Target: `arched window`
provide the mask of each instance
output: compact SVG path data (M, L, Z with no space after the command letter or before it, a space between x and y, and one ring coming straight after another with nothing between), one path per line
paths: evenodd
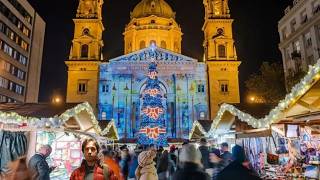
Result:
M224 58L226 57L226 49L224 45L218 45L218 53L219 57Z
M145 41L140 41L140 49L142 49L146 47L146 45Z
M166 42L165 41L161 41L161 48L166 49Z
M83 31L83 35L89 35L89 29L87 28L86 27Z
M150 43L150 47L152 45L156 45L156 41L155 40L151 40Z
M88 57L88 53L89 47L87 44L85 44L81 46L81 58L87 58Z

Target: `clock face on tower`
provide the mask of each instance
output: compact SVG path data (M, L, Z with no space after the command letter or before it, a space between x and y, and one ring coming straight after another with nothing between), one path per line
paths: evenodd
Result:
M217 31L218 36L219 35L223 35L224 34L224 30L222 28L218 28Z

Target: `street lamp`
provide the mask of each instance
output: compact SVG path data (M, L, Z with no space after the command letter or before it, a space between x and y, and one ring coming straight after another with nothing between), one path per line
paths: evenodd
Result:
M255 102L256 98L255 96L251 96L250 99L251 102Z
M62 98L59 96L54 96L52 99L52 103L55 104L61 104L62 102Z

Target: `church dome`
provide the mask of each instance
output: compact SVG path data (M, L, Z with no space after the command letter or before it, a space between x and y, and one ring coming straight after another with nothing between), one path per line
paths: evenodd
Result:
M138 18L147 17L151 15L154 15L159 17L170 18L175 18L175 12L173 12L172 8L163 0L142 0L141 2L137 4L133 11L131 13L131 18Z

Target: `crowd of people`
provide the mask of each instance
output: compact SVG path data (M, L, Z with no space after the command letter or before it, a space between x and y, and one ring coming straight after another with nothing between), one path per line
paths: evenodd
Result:
M132 153L126 145L121 146L119 150L115 150L110 147L103 146L99 146L98 142L93 139L86 139L82 144L82 150L84 158L80 166L71 173L70 180L231 180L238 179L253 180L260 179L253 170L250 165L241 146L235 145L232 149L232 153L229 152L229 148L227 143L221 143L220 149L212 148L207 145L207 141L204 138L200 140L200 145L197 149L196 145L186 142L183 143L181 148L178 148L173 145L167 150L162 147L157 147L151 144L147 146L137 145ZM46 161L52 150L49 145L44 145L39 150L29 161L27 166L26 158L22 157L9 165L11 170L4 178L10 180L16 179L29 180L49 180L51 171L56 167L50 167ZM19 176L22 172L24 176Z

